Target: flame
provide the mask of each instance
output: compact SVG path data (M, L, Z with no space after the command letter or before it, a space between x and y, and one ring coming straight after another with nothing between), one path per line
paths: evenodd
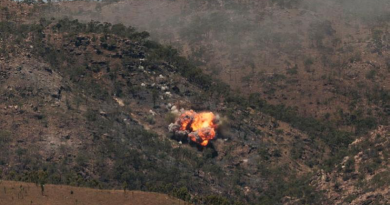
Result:
M175 123L180 126L179 131L187 131L189 139L194 142L199 144L202 146L207 146L210 140L214 139L216 135L215 129L217 128L217 119L215 115L211 112L205 112L197 113L192 110L190 110L182 113L179 118Z
M200 113L196 115L195 116L193 121L191 125L191 128L194 130L192 131L196 131L202 128L206 128L208 127L215 128L214 119L215 119L215 115L211 112L203 112L205 113Z
M194 115L196 115L196 113L192 110L188 111L186 111L182 114L181 115L178 121L178 123L181 127L180 126L180 130L184 130L183 131L188 129L188 126L191 122Z
M202 147L203 146L207 146L209 141L207 140L203 140L205 141L201 142Z

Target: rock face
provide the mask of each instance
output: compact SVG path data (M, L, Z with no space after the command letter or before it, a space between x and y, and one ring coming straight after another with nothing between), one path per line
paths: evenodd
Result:
M10 72L5 80L4 78L3 85L8 87L3 89L13 90L23 95L30 96L35 96L39 95L47 101L58 99L58 101L61 97L62 88L62 77L56 72L49 68L47 64L39 62L34 59L19 58L17 60L9 62L7 70Z

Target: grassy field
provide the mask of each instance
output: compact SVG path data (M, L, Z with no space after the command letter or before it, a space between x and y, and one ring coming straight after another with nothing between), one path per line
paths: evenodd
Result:
M31 183L27 183L7 181L2 181L0 184L0 205L173 205L186 204L186 202L172 198L167 195L156 193L152 193L137 191L109 190L102 190L58 185L45 185L43 195L41 187Z

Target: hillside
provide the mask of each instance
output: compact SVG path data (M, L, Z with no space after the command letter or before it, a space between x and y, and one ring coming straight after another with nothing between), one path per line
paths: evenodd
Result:
M371 29L372 18L355 18L365 44L355 44L357 38L347 23L352 22L341 9L348 5L346 0L340 8L333 1L327 1L329 7L311 8L307 1L273 1L262 3L247 1L191 1L187 4L181 1L151 1L27 3L6 2L1 9L13 12L15 18L2 18L0 43L0 175L4 180L29 182L41 185L52 184L101 189L135 190L164 193L192 204L339 204L347 203L358 204L367 202L386 203L388 180L388 102L387 35L386 12L376 12L383 19L377 26L378 35ZM204 147L168 132L168 125L175 121L180 110L211 111L218 116L217 138ZM162 21L149 26L148 22L155 17ZM386 4L379 0L377 4L383 6L380 11L387 11ZM359 58L349 59L358 48ZM358 45L350 52L346 50L350 45ZM252 28L270 26L266 31ZM234 43L240 35L247 39ZM99 191L79 188L93 194ZM232 72L249 64L250 68ZM214 20L222 24L214 29ZM137 28L146 28L149 33ZM224 64L215 67L216 62ZM310 17L317 16L321 21Z
M388 150L390 146L389 140L390 134L389 127L380 127L368 135L358 139L350 145L350 154L344 158L342 162L338 165L329 173L321 172L313 181L320 190L324 191L328 198L336 204L390 204L390 174L389 170L390 168Z
M152 204L159 205L173 205L186 204L185 202L175 199L163 194L135 191L103 190L99 190L67 186L53 185L45 185L43 193L40 186L30 183L3 181L0 184L2 190L0 194L1 204L14 205L23 205L28 204L41 205L45 204L56 205L116 205L120 204L123 205L148 205Z
M295 190L300 187L283 188L277 196L266 192L292 179L291 183L301 181L300 176L310 170L307 160L315 161L314 156L323 155L309 144L317 139L309 139L306 134L249 106L249 102L243 101L224 84L210 78L177 54L175 50L148 40L145 32L136 32L133 28L92 22L85 24L67 19L53 20L40 19L36 24L17 25L11 21L2 23L6 55L2 56L1 95L1 139L2 143L1 168L6 179L42 183L65 184L98 188L122 188L163 192L194 203L211 203L215 200L224 201L234 201L279 200L287 191L296 196ZM224 118L218 139L205 148L189 143L181 144L168 134L168 125L175 118L171 111L174 105L183 109L210 110L219 113ZM295 149L292 144L299 144L300 150ZM299 174L288 170L300 170ZM310 186L304 183L299 186Z
M61 3L53 16L67 16L85 21L96 20L130 25L150 32L152 38L162 43L171 45L209 74L229 84L232 88L248 95L253 94L259 95L269 103L276 105L283 104L297 110L302 116L314 118L332 123L342 129L352 131L358 134L364 133L378 125L389 121L389 65L388 51L390 38L388 33L390 5L387 0L379 0L372 2L365 0L354 1L348 0L339 1L273 0L259 2L234 0L224 1L159 1L155 0L139 1L129 1L101 4L82 2L76 4L68 2Z

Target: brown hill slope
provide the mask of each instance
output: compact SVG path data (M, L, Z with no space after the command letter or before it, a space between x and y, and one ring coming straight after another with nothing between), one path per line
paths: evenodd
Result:
M45 185L43 193L41 187L31 183L27 183L7 181L1 181L0 186L2 191L0 193L0 205L24 205L28 204L33 205L177 205L181 204L184 205L189 203L170 197L164 194L135 191L111 190L99 190L87 188L76 187L57 185Z
M169 193L182 199L194 202L237 200L248 202L279 200L286 195L297 196L299 187L306 187L309 193L312 189L305 183L300 183L298 188L291 185L279 189L284 183L301 182L301 175L310 172L312 166L319 163L320 156L329 152L329 147L317 139L310 138L304 133L261 112L230 90L228 86L211 79L171 49L146 39L148 35L120 25L111 25L94 22L85 24L67 19L55 20L41 20L37 23L20 26L12 22L0 22L4 32L0 39L4 46L1 54L0 97L0 153L0 168L4 177L10 180L20 180L41 183L60 183L78 186L117 188L124 186L128 188ZM209 110L219 113L223 118L223 127L218 134L218 138L207 147L203 148L190 143L181 144L167 133L167 126L172 121L172 105L186 109ZM273 194L276 189L279 195Z
M376 126L376 122L385 124L386 115L375 118L382 108L371 111L372 119L364 119L370 112L352 114L341 112L337 113L344 121L357 126L355 133L341 131L342 125L298 115L296 109L270 105L262 94L252 95L247 99L214 78L203 74L198 68L179 55L177 51L147 39L148 33L137 32L131 27L94 22L83 23L66 19L42 19L33 24L18 25L14 20L1 22L0 85L0 168L4 177L11 180L20 180L39 183L59 183L81 186L136 189L169 193L181 199L201 204L225 204L237 200L253 204L317 204L332 204L333 197L326 199L311 181L312 171L322 168L329 172L345 156L352 153L347 147L356 137L353 133L360 134ZM217 139L204 148L186 142L182 143L172 137L167 131L167 126L173 119L173 106L186 109L209 110L220 114L223 122ZM280 75L274 75L269 80L276 83L285 78ZM374 99L386 99L387 95L383 91ZM62 8L47 4L51 10ZM387 101L378 100L378 105ZM282 85L279 90L286 91Z
M319 190L324 191L326 197L335 204L352 204L356 205L361 204L390 204L390 160L389 156L390 140L390 127L382 127L382 126L367 135L357 140L350 145L350 152L348 156L329 173L321 172L312 182Z
M273 0L257 2L232 0L226 1L159 1L155 0L139 1L130 0L111 4L104 4L81 2L75 4L71 2L59 4L54 16L67 16L88 21L92 19L135 26L151 32L154 39L174 46L184 55L195 62L206 71L246 94L258 93L271 104L284 104L295 108L301 115L313 117L333 123L341 128L361 134L375 127L368 124L387 122L389 114L389 60L388 56L389 40L388 27L390 6L388 1L382 0L371 2L363 0L355 1L345 0L341 2L332 0L320 1L303 0L291 1Z
M288 180L288 170L299 170L298 176L309 171L308 162L318 163L314 157L321 154L310 143L318 140L308 139L307 135L285 123L280 122L251 108L235 103L224 102L224 94L213 91L206 92L197 84L179 75L178 66L169 64L163 60L154 60L157 51L148 50L143 41L126 39L112 34L82 33L75 35L67 35L74 29L84 24L64 20L50 25L44 30L46 38L39 39L39 45L35 45L27 40L24 47L18 47L2 65L1 92L4 96L0 101L2 109L1 138L4 142L0 145L4 147L2 158L2 170L9 178L33 181L38 167L44 167L49 175L47 180L57 183L64 183L76 185L120 187L125 181L131 189L142 189L166 191L176 186L188 188L193 195L228 194L233 186L237 190L230 195L257 197L272 179L268 170L281 169L279 175L287 174L279 180ZM171 139L167 132L167 127L172 117L171 110L172 104L185 109L208 110L218 112L226 119L218 140L214 142L208 147L197 150L196 146L188 144L181 145L176 141ZM44 47L53 50L37 54ZM193 79L204 81L198 72L199 77ZM53 32L59 26L63 31ZM300 145L298 150L292 145ZM326 146L323 151L328 152Z

